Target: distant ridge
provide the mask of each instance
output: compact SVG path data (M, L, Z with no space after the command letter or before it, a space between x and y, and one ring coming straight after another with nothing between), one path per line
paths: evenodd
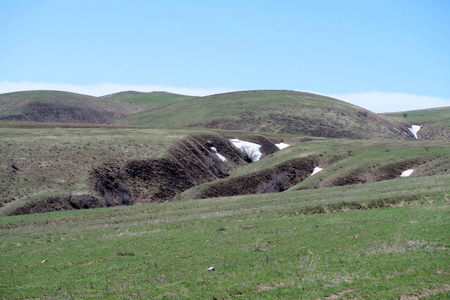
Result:
M0 94L0 120L15 121L42 122L95 124L104 124L148 109L157 107L192 97L188 96L159 92L154 93L124 92L118 93L101 97L96 97L68 92L56 91L26 91L19 92Z
M357 139L413 139L406 123L376 114L360 107L329 97L310 93L280 90L257 90L226 93L191 99L171 104L154 110L142 112L120 120L118 124L170 127L192 127L215 128L229 130L239 130L255 132L278 133L325 137Z

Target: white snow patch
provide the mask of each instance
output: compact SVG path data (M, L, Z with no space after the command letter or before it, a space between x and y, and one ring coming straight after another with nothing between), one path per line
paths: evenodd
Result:
M261 145L249 142L238 140L240 139L229 139L229 140L232 144L243 152L245 152L251 156L252 160L253 161L257 161L261 158L262 154L260 151Z
M323 170L323 168L315 167L311 175L311 176Z
M283 143L278 143L280 144L275 144L275 146L279 148L281 150L290 146L289 144Z
M227 162L227 159L223 156L220 154L219 153L217 150L217 148L213 147L210 148L215 152L215 153L220 160L224 162Z
M410 169L408 170L407 170L403 172L402 173L400 176L401 177L408 177L413 173L414 169Z
M416 139L418 139L418 138L417 134L418 132L421 128L421 126L417 125L412 125L412 127L408 129L412 132Z

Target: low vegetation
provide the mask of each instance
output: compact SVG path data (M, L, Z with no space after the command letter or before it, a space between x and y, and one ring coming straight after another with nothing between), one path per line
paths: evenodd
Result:
M428 295L443 300L450 290L448 283L448 237L444 233L448 225L450 176L445 176L414 178L393 183L387 181L343 188L338 187L304 191L166 203L155 205L127 206L90 210L19 216L0 218L0 269L1 275L0 296L9 299L46 297L52 299L83 298L155 298L200 298L204 299L245 298L271 299L276 298L332 299L340 295L347 298L368 299L380 298L387 299ZM384 202L392 197L399 200L381 208L361 209L373 203Z
M29 92L0 95L0 118L14 120L11 116L23 116L14 121L0 121L0 299L181 299L340 299L447 299L450 293L448 257L450 241L448 235L450 199L450 147L444 136L450 127L446 109L379 116L356 106L318 95L285 91L250 91L196 98L166 93L125 92L98 98L59 92ZM92 121L85 112L98 112L110 122L120 116L108 117L108 110L134 115L115 124L85 124ZM231 137L261 145L262 158L256 162L251 153L242 152L230 142ZM416 140L409 133L408 126L425 124ZM74 103L84 103L88 110L64 110ZM16 122L21 120L73 122L69 115L82 123ZM280 141L291 145L281 151L274 145ZM405 170L413 170L409 177L399 177ZM169 126L184 128L150 128L145 126ZM312 175L318 166L322 170Z
M428 109L422 110L418 110L395 113L383 114L386 116L400 120L406 121L411 124L423 126L419 132L418 138L424 140L437 140L450 141L450 107L443 107L441 108Z

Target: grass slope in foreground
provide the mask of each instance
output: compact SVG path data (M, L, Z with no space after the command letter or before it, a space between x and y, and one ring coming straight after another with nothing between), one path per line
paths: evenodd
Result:
M318 299L342 297L356 299L406 299L411 298L445 299L450 291L448 258L450 241L447 232L449 224L450 176L443 176L410 179L394 183L388 181L364 185L276 194L212 199L149 205L7 217L0 218L0 297L5 299L32 298L65 299L71 298L98 299L163 299L197 298L204 299ZM304 208L330 205L341 201L363 203L372 203L389 199L399 199L395 207L360 210L356 209L322 214L303 214ZM213 265L216 271L207 271Z
M406 125L401 122L377 115L362 108L331 98L309 93L286 91L245 91L207 96L170 104L159 109L140 113L117 121L119 124L144 125L167 127L199 127L256 132L275 133L342 138L373 139L404 139L408 138L402 131L409 133Z

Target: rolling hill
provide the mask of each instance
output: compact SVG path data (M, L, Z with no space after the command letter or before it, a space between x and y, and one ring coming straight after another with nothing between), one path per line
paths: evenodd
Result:
M447 299L450 288L448 281L450 174L450 143L440 140L420 140L422 131L438 124L448 131L446 109L395 116L380 116L344 102L317 95L284 91L251 91L185 99L169 99L173 95L126 92L99 98L60 92L35 92L0 95L0 114L7 119L12 116L27 122L0 121L0 299L37 298L60 299L80 298L155 299L169 298L232 299L240 298L259 299ZM29 122L33 120L61 122L92 122L103 116L106 123L125 115L122 122L112 125ZM251 150L242 152L237 141L258 144L262 156L257 161ZM418 141L405 134L410 126L423 124ZM148 125L184 128L147 128ZM144 110L134 116L125 116Z
M440 108L437 108L421 110L408 111L393 113L388 113L383 115L393 118L399 121L406 121L412 124L418 125L422 126L422 127L418 134L418 139L429 140L439 140L450 141L450 107L444 107Z
M153 107L163 105L174 103L185 100L195 98L195 96L189 96L171 93L165 92L147 92L127 91L117 93L103 96L100 98L105 98L128 103L133 104Z
M414 138L407 128L406 123L375 114L362 108L331 98L309 93L286 91L244 91L201 97L171 104L158 109L139 113L117 121L118 124L169 127L184 127L213 128L218 129L314 136L340 138L363 139L405 139Z
M9 93L0 95L0 120L15 121L42 122L70 123L99 124L109 123L114 120L146 110L166 104L191 98L190 96L186 96L161 92L150 93L126 92L100 97L96 97L66 92L56 91L28 91L22 92Z

